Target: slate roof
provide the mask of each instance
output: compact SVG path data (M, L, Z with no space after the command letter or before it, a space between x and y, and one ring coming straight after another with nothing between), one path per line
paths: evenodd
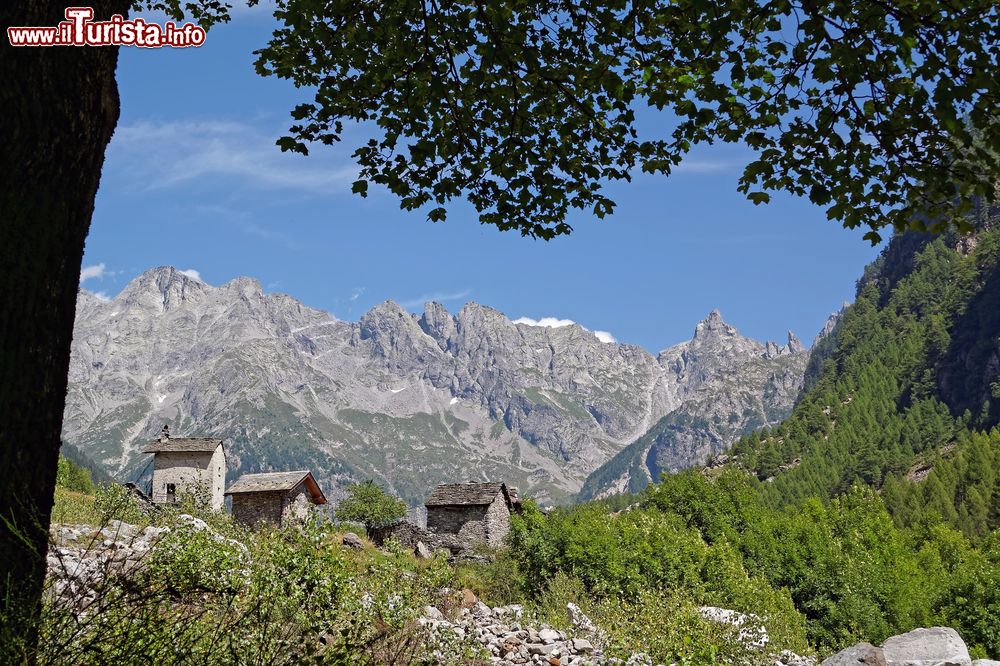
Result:
M259 492L287 492L292 490L304 481L314 504L323 504L327 503L325 496L310 472L306 470L299 471L244 474L225 491L225 495L229 495Z
M474 506L491 504L499 493L503 493L508 504L512 504L510 496L504 483L500 482L444 484L437 486L425 502L425 507L442 506Z
M171 452L203 452L212 453L217 448L222 445L222 439L218 438L199 438L188 437L184 438L176 438L158 439L150 441L142 451L144 453Z

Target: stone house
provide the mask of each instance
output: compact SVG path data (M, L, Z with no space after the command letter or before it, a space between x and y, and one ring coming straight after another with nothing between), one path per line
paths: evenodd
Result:
M244 474L225 491L225 495L232 497L232 515L237 522L252 528L265 524L280 526L289 521L302 520L308 516L310 505L320 505L328 503L326 498L310 471L300 471Z
M511 527L511 514L518 508L516 490L513 494L503 482L471 483L443 484L435 488L425 503L427 514L427 531L434 535L437 541L451 550L468 550L476 544L485 544L491 547L501 547Z
M206 504L213 510L217 511L223 508L226 470L225 455L221 439L194 437L175 438L170 436L168 426L164 426L159 438L148 443L141 451L154 454L152 478L151 499L156 504L170 504L178 502L185 496Z

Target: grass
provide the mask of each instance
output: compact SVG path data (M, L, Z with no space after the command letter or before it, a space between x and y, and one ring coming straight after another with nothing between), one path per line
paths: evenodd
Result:
M51 523L70 524L95 524L101 520L95 507L95 496L69 490L61 486L57 486L55 490L53 510L51 516Z

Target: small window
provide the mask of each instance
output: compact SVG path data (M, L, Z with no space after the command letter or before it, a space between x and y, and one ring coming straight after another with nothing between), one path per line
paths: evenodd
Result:
M166 483L166 494L168 502L176 502L176 485L172 483Z

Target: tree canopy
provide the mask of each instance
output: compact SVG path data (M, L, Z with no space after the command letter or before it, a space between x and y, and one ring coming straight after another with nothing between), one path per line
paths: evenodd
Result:
M368 532L376 528L393 524L401 519L406 515L407 509L405 502L389 494L371 480L352 485L347 488L348 497L341 501L336 510L337 519L343 521L357 522L363 524Z
M371 182L387 187L407 210L426 209L430 221L445 220L448 202L464 197L477 209L481 222L547 239L572 231L567 216L575 207L605 218L616 205L603 191L610 181L629 180L638 172L669 174L697 144L734 143L752 150L737 187L758 205L779 190L806 197L848 228L867 228L866 238L877 243L884 228L968 229L965 217L980 198L993 198L1000 175L1000 124L994 115L1000 101L1000 10L994 1L878 0L862 3L840 0L675 1L613 0L413 1L277 0L278 29L257 58L258 73L289 79L315 97L291 110L295 123L279 142L282 149L307 153L312 143L331 144L342 140L346 121L361 122L370 137L352 153L361 170L352 190L364 196ZM645 106L661 111L653 128L636 116Z

